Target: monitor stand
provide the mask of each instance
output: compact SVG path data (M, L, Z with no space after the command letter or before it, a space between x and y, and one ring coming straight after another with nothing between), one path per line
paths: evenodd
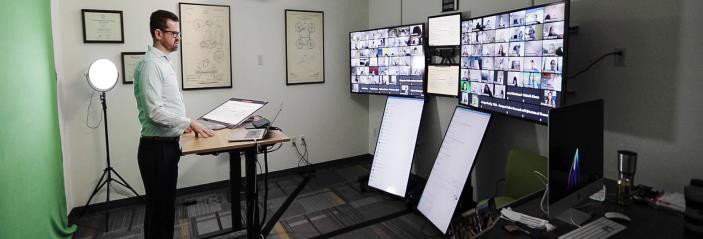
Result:
M557 216L556 219L557 219L564 222L578 226L580 226L584 224L591 216L590 214L583 212L573 208L570 208L565 211Z

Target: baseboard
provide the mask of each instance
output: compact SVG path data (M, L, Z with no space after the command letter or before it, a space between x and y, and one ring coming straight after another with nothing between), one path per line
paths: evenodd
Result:
M369 153L355 156L328 161L298 168L290 168L277 171L269 172L269 177L278 177L296 174L300 172L310 172L324 168L334 167L362 163L370 163L373 158ZM143 202L137 196L110 201L109 203L102 202L89 205L85 213L88 213L135 205ZM229 187L229 179L215 182L187 187L177 189L176 194L178 196L203 192ZM69 219L79 217L84 206L74 207L70 212L68 216ZM241 177L242 189L246 188L246 182L245 177Z

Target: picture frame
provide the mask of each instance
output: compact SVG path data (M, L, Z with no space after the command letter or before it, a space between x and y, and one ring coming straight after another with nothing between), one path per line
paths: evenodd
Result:
M286 85L311 84L319 84L325 82L324 59L324 11L318 11L285 9L285 16L286 73Z
M179 9L181 32L184 36L181 40L181 86L183 90L215 89L222 88L232 88L231 31L230 5L218 5L187 3L179 3Z
M124 43L124 39L123 12L118 10L108 10L86 9L81 9L81 15L83 31L83 43Z
M122 80L123 84L133 84L134 80L133 77L135 69L137 65L142 59L146 52L121 52L122 68Z

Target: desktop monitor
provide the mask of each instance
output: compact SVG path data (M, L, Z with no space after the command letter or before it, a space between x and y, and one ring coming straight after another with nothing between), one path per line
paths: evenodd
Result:
M544 124L549 122L549 109L561 107L564 96L564 84L567 62L568 16L569 2L557 2L470 19L461 23L461 84L470 85L460 92L460 104Z
M584 215L571 207L600 190L603 185L603 139L604 135L603 130L604 125L603 100L598 100L550 110L550 120L548 126L549 158L549 183L548 188L549 218L557 218L568 223L579 224L589 218Z
M448 127L429 177L417 207L420 213L424 216L442 232L446 233L468 177L471 171L490 120L491 114L461 107L457 107Z
M425 56L424 49L424 24L415 24L369 30L350 32L350 62L351 70L350 89L352 93L424 97Z
M368 185L379 190L401 197L405 197L406 190L410 174L421 117L424 104L424 99L420 98L398 97L389 96L387 99L375 150L371 171L369 177Z
M460 30L461 15L460 13L452 14L428 17L428 45L431 47L452 46L456 46L460 45L460 40L461 28Z
M459 84L459 74L460 70L458 65L429 65L427 69L427 93L431 94L455 97L458 96Z

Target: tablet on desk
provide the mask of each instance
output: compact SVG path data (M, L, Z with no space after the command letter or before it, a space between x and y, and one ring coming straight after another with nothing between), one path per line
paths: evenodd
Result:
M199 119L211 123L223 125L223 126L232 128L237 126L249 118L253 114L269 102L263 101L251 100L245 99L231 98L206 114ZM209 129L211 127L206 125Z

